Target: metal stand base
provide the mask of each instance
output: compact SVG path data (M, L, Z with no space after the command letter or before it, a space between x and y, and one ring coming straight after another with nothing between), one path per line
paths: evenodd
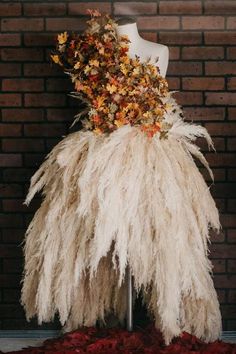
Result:
M133 331L133 289L132 276L131 271L129 266L127 266L126 274L127 280L127 331Z

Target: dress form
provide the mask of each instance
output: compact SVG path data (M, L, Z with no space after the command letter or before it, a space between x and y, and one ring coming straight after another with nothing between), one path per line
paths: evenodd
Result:
M135 54L139 56L141 62L143 62L150 58L150 63L158 66L160 70L160 75L165 77L167 70L169 59L169 50L167 46L160 44L148 41L144 39L140 36L137 28L137 24L135 18L129 17L127 18L121 18L116 21L118 25L117 30L118 36L127 35L130 41L129 46L129 55L131 58L135 58ZM127 330L132 332L133 328L133 282L131 270L128 264L126 272L127 292ZM155 60L158 58L158 61Z
M128 35L130 41L129 46L129 54L131 58L135 58L135 55L139 55L141 63L151 57L150 63L156 65L160 68L160 72L161 76L165 77L167 71L169 59L169 50L167 46L161 44L148 41L144 39L140 36L137 28L137 24L135 18L131 17L126 18L121 18L116 21L118 25L117 30L118 36ZM159 58L157 62L155 62L157 57Z

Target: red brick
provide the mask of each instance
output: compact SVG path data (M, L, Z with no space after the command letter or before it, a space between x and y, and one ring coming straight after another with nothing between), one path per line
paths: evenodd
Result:
M180 59L180 48L178 47L169 47L169 59L172 60L176 60Z
M62 139L59 137L54 138L47 138L46 143L47 150L51 151L54 147L57 143L58 144L61 140Z
M216 123L206 123L205 126L209 131L211 135L220 135L235 136L236 134L236 123L230 123L226 122L222 123L223 122L218 122Z
M217 289L216 288L217 295L220 303L225 303L226 301L226 292L225 290Z
M46 81L46 87L47 91L58 92L68 92L73 90L73 85L70 80L66 77L67 78L55 78L51 79L51 78Z
M28 107L47 107L54 106L58 107L66 105L65 104L65 100L66 96L65 94L43 93L27 94L29 93L25 94L25 106Z
M24 76L43 77L52 77L63 76L65 75L62 70L55 65L53 65L49 63L35 63L33 64L27 63L25 64L24 65Z
M224 328L224 330L231 331L235 331L236 325L236 320L231 320L227 319L229 320L225 321L227 326L228 327Z
M235 228L236 226L236 221L235 214L222 214L221 217L221 222L223 227L226 228ZM234 257L230 257L230 256L229 254L229 258L232 258ZM234 195L235 197L235 194Z
M206 59L204 60L211 59L217 60L225 58L224 57L224 48L222 47L210 47L204 46L206 47L195 46L197 47L183 47L182 50L182 59Z
M20 16L21 14L21 4L19 3L12 3L14 2L10 3L0 4L0 12L2 15L2 17L6 17L10 16L11 17L16 16Z
M232 107L229 107L228 110L228 119L231 120L236 120L236 108Z
M200 92L188 92L180 91L175 94L175 98L176 98L178 103L181 105L201 105L203 102L203 94Z
M213 272L216 273L224 273L226 270L226 264L225 260L219 259L214 259L212 260L213 268Z
M233 184L228 182L226 183L217 183L211 187L212 194L213 194L215 198L234 198L232 197L236 196L236 186Z
M236 28L236 21L235 17L228 17L227 20L226 28L230 30L235 30Z
M212 229L210 229L209 232L211 241L214 243L220 243L225 242L225 230L220 230L219 233L218 233Z
M25 167L30 167L39 168L39 167L44 160L45 158L45 153L41 154L39 153L35 153L31 154L27 153L24 156L24 163ZM45 134L48 133L50 133L48 129L48 132L45 132ZM40 133L39 135L41 135Z
M173 77L169 77L167 80L168 84L170 90L179 90L180 88L180 78Z
M16 136L20 136L21 134L21 124L0 124L0 137L7 136L11 136L15 137Z
M224 17L222 16L185 16L187 17L182 17L182 28L186 30L198 30L217 29L224 29Z
M221 151L225 151L225 138L220 138L212 137L212 138L214 145L215 148L217 152ZM202 138L199 138L198 141L198 146L204 151L208 152L209 150L208 145L206 140Z
M20 282L21 275L9 274L0 274L0 279L1 285L3 288L10 287L15 287L19 286ZM13 315L14 311L10 312L8 314L9 317L14 317ZM5 311L5 315L10 309L8 307ZM2 310L3 306L5 307L5 305L3 305L2 306L0 309L0 313ZM12 321L12 318L11 319Z
M18 302L21 295L21 293L20 289L16 289L12 288L14 289L3 289L3 302L6 303L14 303Z
M58 3L48 3L44 2L46 3L24 3L24 15L31 16L56 16L65 14L66 10L66 4L57 2Z
M44 88L44 84L43 79L27 79L21 78L23 79L3 79L2 84L2 90L5 91L13 91L20 92L18 91L25 92L29 91L32 92L43 91Z
M43 120L44 114L43 110L41 109L32 109L26 108L28 109L20 108L18 109L3 109L2 112L2 120L6 122L17 122L19 121L23 122L34 121L39 121Z
M33 329L38 330L39 326L37 323L37 321L35 319L30 321L31 322L26 322L25 318L23 316L23 319L14 319L16 318L4 319L2 321L3 325L2 323L3 328L6 328L10 330L16 330L20 328L22 330L31 330ZM51 330L49 329L55 330L55 328L61 328L54 322L50 322L52 323L45 323L39 328L46 330Z
M23 259L19 257L20 258L13 258L3 259L3 272L7 274L11 274L9 273L16 274L21 274L23 271Z
M226 319L232 319L236 317L236 305L222 305L221 308L221 313L223 318Z
M39 19L23 18L22 17L18 19L2 19L2 31L16 32L17 31L42 31L44 26L44 24L43 19Z
M24 130L26 136L42 137L59 136L65 133L66 132L65 127L63 124L49 124L43 123L45 124L29 124L25 125Z
M114 2L114 14L117 15L137 15L142 14L151 15L149 14L155 15L157 12L157 3L153 2L147 2L149 3L143 2ZM82 8L83 9L77 12L79 14L81 14L83 10L84 13L85 8L88 4L84 3ZM70 11L70 5L73 7L73 5L77 5L77 8L81 8L81 4L72 4L74 3L70 4L69 5L69 13ZM72 11L72 14L76 14L76 13ZM109 11L110 13L110 8Z
M201 14L202 12L202 8L201 1L160 1L159 6L159 13L162 14Z
M42 49L38 49L34 48L35 49L29 48L4 48L6 49L2 49L2 60L7 61L42 61L43 59L43 53Z
M225 116L225 109L221 107L215 107L211 108L203 107L187 107L183 109L186 116L189 120L195 120L199 121L204 120L202 121L220 120L224 120Z
M86 22L87 18L69 17L67 18L46 18L46 30L49 31L66 31L64 30L71 31L84 31L87 26Z
M35 212L36 210L40 205L40 204L39 200L33 200L30 204L30 206L26 206L24 203L23 205L24 199L5 199L7 200L2 200L3 210L5 212L17 212L26 213Z
M216 258L224 258L222 259L229 258L233 258L235 257L236 245L229 244L231 245L225 244L212 244L209 246L211 254L211 258L215 259Z
M35 172L31 169L27 168L5 168L3 171L3 181L10 182L28 182L33 174Z
M8 228L9 229L3 229L2 232L2 239L3 243L17 243L17 244L22 241L25 230L23 229L15 229L17 228L12 229Z
M224 0L225 1L213 0L215 1L209 0L211 1L205 1L204 4L204 10L206 14L231 14L236 13L236 4L234 1L230 1Z
M88 7L88 3L86 2L82 3L84 2L75 3L77 2L73 2L68 4L68 11L69 15L88 15L87 11ZM98 1L100 2L89 2L89 9L97 9L102 13L111 13L111 3L107 2L102 2ZM150 7L152 7L152 3L150 3ZM127 3L123 3L124 7L126 4ZM139 3L136 3L137 6L139 6ZM114 7L116 4L117 3L114 3Z
M20 256L22 255L22 250L19 246L11 245L0 245L0 256L6 258L8 258Z
M7 106L13 107L11 106L16 107L21 105L22 99L20 94L19 94L4 93L0 94L0 106L9 107Z
M197 75L201 75L202 73L202 63L198 62L186 62L176 61L178 62L172 61L174 62L170 62L167 72L168 75L175 75L179 76L186 75L192 75L190 76Z
M153 29L157 30L164 29L168 30L175 29L179 29L180 27L180 21L178 17L172 16L149 16L141 17L141 16L137 18L137 27L143 30L149 29Z
M211 167L224 167L222 166L229 167L234 167L236 164L236 157L234 153L206 153L205 156ZM220 130L218 133L219 133L220 136Z
M146 40L151 41L156 43L157 41L157 33L155 32L150 32L152 31L145 32L139 31L141 37Z
M18 184L8 183L4 183L6 184L0 184L0 193L1 197L21 197L22 195L22 186Z
M6 214L0 214L0 226L5 228L9 227L13 227L11 226L14 225L14 227L22 227L23 225L23 216L20 214L8 214L4 213ZM3 254L6 253L5 244L4 246L0 246L0 255L2 249ZM1 286L3 285L2 283ZM3 257L2 255L1 257Z
M227 57L229 60L233 60L236 59L236 47L230 47L228 48L227 49Z
M0 76L3 77L9 77L20 76L21 74L21 68L20 64L16 64L0 63Z
M236 181L236 169L228 169L228 180L231 181Z
M230 61L222 61L216 62L212 61L214 62L207 62L205 63L205 67L206 75L231 75L236 74L236 62Z
M236 229L230 229L232 230L227 230L227 241L230 243L236 243Z
M223 90L224 88L224 78L210 78L212 77L193 78L189 77L191 78L183 78L182 81L182 86L184 90Z
M236 151L236 138L228 138L227 141L227 149L230 151Z
M236 93L218 92L220 93L206 93L206 105L235 105L236 97Z
M4 33L0 34L0 46L8 47L11 46L19 46L21 43L21 39L20 34L9 34Z
M5 152L22 152L27 151L31 152L36 151L44 151L44 141L41 139L2 139L2 150Z
M229 303L236 303L236 290L230 290L228 294L228 299Z
M24 42L25 46L35 46L39 47L44 46L49 47L47 46L55 45L56 43L56 39L57 35L56 34L44 33L25 33L24 36Z
M226 176L225 169L221 168L214 168L211 166L212 171L214 176L214 181L217 182L224 182L226 180ZM208 171L204 168L200 166L199 165L199 169L202 175L206 182L212 183L212 180L210 176Z
M160 32L159 36L159 42L164 44L167 45L188 45L201 44L202 40L202 38L201 33L197 32L191 32L177 31L171 32L165 31L167 32Z
M77 112L73 109L69 109L68 108L64 109L47 109L47 120L52 121L71 121L73 120L76 113Z
M22 318L25 314L23 308L19 305L21 304L14 304L16 305L10 304L1 304L0 307L1 317L4 318ZM15 277L17 276L15 275L11 275ZM10 276L8 273L7 276ZM5 285L5 282L4 283Z
M230 90L236 90L236 77L229 77L231 78L227 78L227 89Z
M236 212L236 199L229 199L228 202L228 206L227 208L228 212Z
M3 167L18 166L22 166L22 156L19 154L0 154L0 166Z
M208 46L210 44L216 45L220 44L224 45L227 44L231 45L236 44L236 32L229 32L223 31L219 32L213 31L211 32L204 32L205 42Z

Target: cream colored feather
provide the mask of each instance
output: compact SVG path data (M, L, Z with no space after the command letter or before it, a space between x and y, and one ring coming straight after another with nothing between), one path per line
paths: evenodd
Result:
M125 272L128 263L132 272L136 291L142 291L144 300L147 304L150 315L154 317L158 328L162 331L166 344L185 330L207 341L213 341L221 335L221 317L218 300L212 278L212 265L208 257L209 228L220 231L219 213L209 190L192 157L198 158L213 176L207 161L194 141L199 137L206 138L209 147L215 148L205 127L185 122L181 117L182 110L170 93L166 100L170 106L165 118L172 126L166 139L159 139L158 133L149 139L138 127L124 126L109 135L97 135L89 131L83 131L70 134L54 147L33 177L25 203L28 205L36 193L42 190L44 199L27 229L24 245L25 263L21 301L25 309L28 320L36 314L40 323L52 320L57 311L65 331L73 330L82 325L95 325L97 320L104 321L108 313L114 312L123 324L126 309Z

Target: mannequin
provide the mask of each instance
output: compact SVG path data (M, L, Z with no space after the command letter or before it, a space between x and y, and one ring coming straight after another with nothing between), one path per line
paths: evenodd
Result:
M129 44L129 54L131 58L135 58L135 54L139 56L141 62L146 60L151 57L150 63L156 65L160 68L160 73L164 78L166 75L169 59L169 50L167 46L160 44L148 41L144 39L140 36L137 28L137 24L135 18L131 17L127 17L125 18L121 18L116 21L118 25L117 32L119 36L124 35L128 35L131 42ZM158 56L158 62L155 61Z
M136 19L132 17L128 17L126 18L121 18L116 21L118 25L117 30L118 36L124 35L128 35L130 41L129 46L129 55L131 58L135 58L135 54L139 56L141 62L143 62L150 57L150 63L159 66L161 76L165 77L167 70L169 59L169 50L167 46L160 44L148 41L140 37L137 27ZM126 274L127 284L127 330L132 332L133 328L133 281L130 267L127 266ZM155 60L158 58L158 61Z

